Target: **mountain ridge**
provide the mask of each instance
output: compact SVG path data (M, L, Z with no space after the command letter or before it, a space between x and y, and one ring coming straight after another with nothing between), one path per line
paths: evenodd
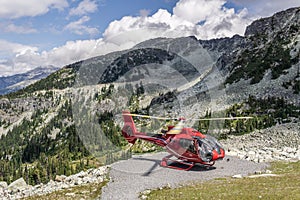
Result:
M46 66L42 67L42 66L29 71L23 73L11 75L12 76L6 76L0 77L0 95L11 93L21 89L41 79L45 78L52 73L60 69L60 68L52 66Z

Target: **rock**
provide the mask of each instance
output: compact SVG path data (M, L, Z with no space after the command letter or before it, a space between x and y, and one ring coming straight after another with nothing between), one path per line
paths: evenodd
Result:
M4 197L7 195L3 192L5 191L0 190L0 197L4 198L2 199L4 200L8 200L8 198Z
M66 176L64 175L57 175L56 174L55 181L59 182L63 182L66 178Z
M105 179L103 177L99 177L97 180L98 183L100 183L104 181Z
M251 149L248 153L249 156L255 156L256 152L255 154L255 151L251 151Z
M14 192L18 191L22 191L29 188L29 184L28 186L27 184L23 178L19 178L21 179L18 179L10 184L8 187L8 189Z
M286 147L284 147L283 150L284 151L288 153L295 153L296 152L296 148Z
M102 176L107 173L108 167L106 166L102 166L104 167L99 167L99 168L94 170L93 172L93 176L100 177L98 176Z
M248 178L252 178L265 177L275 177L280 175L274 174L258 174L256 175L252 175L248 176Z
M102 175L103 173L100 171L102 170L96 169L92 172L92 175L97 177Z
M0 182L0 199L6 200L11 199L17 199L25 197L32 196L42 195L69 188L75 185L80 185L88 183L101 183L105 179L105 175L108 171L109 167L108 166L104 166L96 169L90 169L85 172L81 171L80 173L71 175L67 177L68 176L62 175L56 175L55 180L51 180L46 184L39 184L34 186L27 185L23 178L21 178L15 181L8 186L6 182ZM75 195L70 192L66 194L69 198ZM8 195L6 199L3 196Z
M83 179L78 178L80 179L75 180L74 184L77 185L81 185L83 181L81 180Z
M48 186L51 188L55 187L57 184L58 183L52 180L51 180L47 183L47 187ZM41 186L42 188L42 185Z
M241 136L232 136L224 141L224 147L229 150L225 154L238 157L241 159L257 162L270 162L278 160L291 161L300 160L300 152L299 148L300 142L299 131L300 123L298 122L296 123L281 124L273 127L262 130L257 131Z
M73 175L66 177L65 182L71 182L72 180Z
M147 195L151 193L151 190L146 190L142 192L142 194Z
M232 178L240 179L244 177L240 174L236 174L238 175L233 175Z
M142 147L142 151L144 152L148 152L150 149L146 147Z
M89 174L93 174L93 171L96 170L92 168L90 169L88 169L87 172L86 170L87 174L91 175Z
M267 174L271 174L272 172L272 171L267 169L265 172Z
M83 183L88 183L93 182L91 180L93 179L89 177L83 177L82 179Z
M2 181L0 181L0 188L7 188L7 186L8 186L6 182Z
M77 177L82 178L88 175L88 173L83 171L82 171L78 173L77 176Z

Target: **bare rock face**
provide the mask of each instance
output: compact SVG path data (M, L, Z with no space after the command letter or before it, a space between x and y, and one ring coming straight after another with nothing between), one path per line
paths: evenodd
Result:
M245 36L248 36L260 34L272 35L273 33L283 29L292 24L299 24L300 22L300 14L299 16L300 8L298 7L296 8L291 8L285 11L279 12L272 16L273 17L265 18L261 19L254 22L249 26L246 29Z

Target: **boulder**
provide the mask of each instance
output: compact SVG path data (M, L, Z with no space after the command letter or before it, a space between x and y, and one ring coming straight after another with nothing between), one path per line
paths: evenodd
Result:
M82 178L88 175L88 173L83 171L82 171L78 173L77 176L77 177Z
M27 184L23 178L20 178L10 184L8 187L8 189L12 192L10 193L15 193L19 191L23 191L29 188L31 186L27 185Z
M64 175L57 175L56 174L55 181L59 182L63 182L66 178L66 176Z
M233 175L232 178L240 179L244 177L240 174L236 174L238 175Z
M82 179L83 183L88 183L92 182L93 179L89 177L85 177L83 178Z
M81 178L79 178L75 180L74 184L77 185L81 185L83 182Z
M0 188L7 188L7 186L8 186L6 182L2 181L0 181Z

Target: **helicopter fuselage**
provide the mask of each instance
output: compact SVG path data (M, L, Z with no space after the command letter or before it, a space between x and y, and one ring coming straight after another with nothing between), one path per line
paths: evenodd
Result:
M205 165L213 165L215 160L222 159L225 155L225 151L217 141L216 139L211 136L205 135L194 129L185 127L181 129L180 133L176 134L169 134L174 127L175 126L168 126L168 130L164 131L164 133L155 134L151 133L138 132L135 127L131 116L127 116L123 118L125 123L122 130L122 134L129 143L134 144L138 138L139 139L144 140L165 148L170 155L163 159L161 165L164 166L168 166L168 160L173 156L174 156L181 161L176 161L184 164L194 166L195 163L199 163Z

